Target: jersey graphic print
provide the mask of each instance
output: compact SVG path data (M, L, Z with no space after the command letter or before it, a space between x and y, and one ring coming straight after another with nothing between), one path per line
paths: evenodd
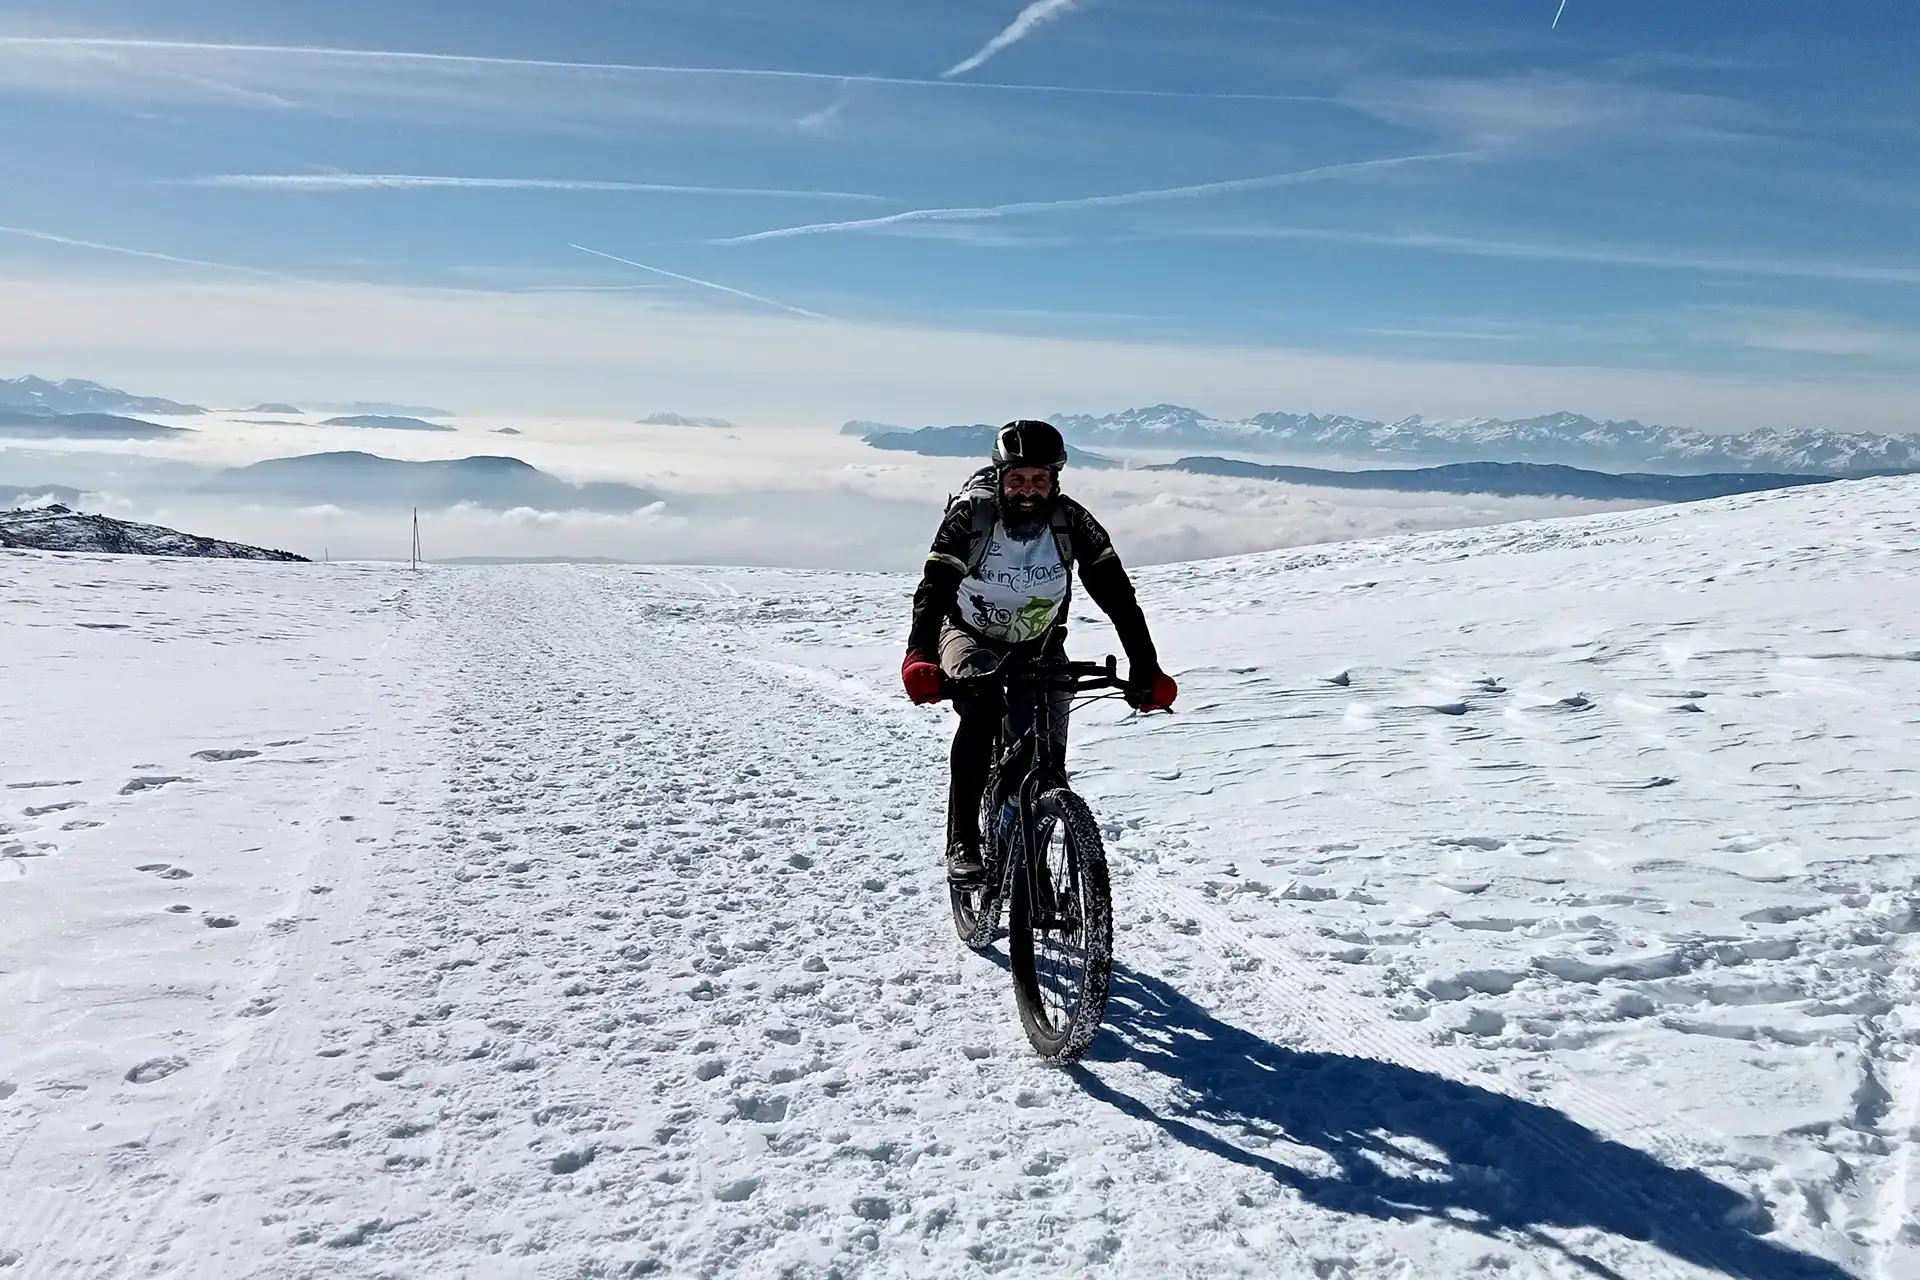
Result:
M1033 538L1023 541L1010 537L1003 523L995 523L979 568L959 584L959 615L969 629L988 639L1014 644L1043 636L1054 622L1069 588L1068 574L1051 529L1042 525Z

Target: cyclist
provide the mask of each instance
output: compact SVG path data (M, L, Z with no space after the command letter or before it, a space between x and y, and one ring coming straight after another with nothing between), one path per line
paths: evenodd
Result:
M1073 567L1090 596L1111 619L1128 659L1127 701L1138 710L1168 710L1178 693L1175 681L1161 670L1142 610L1108 533L1084 507L1059 491L1067 451L1059 431L1044 421L1018 420L999 429L990 466L975 473L951 504L935 538L913 601L912 623L901 678L914 703L938 702L943 696L942 677L963 682L991 673L1007 658L1062 657ZM956 884L976 883L985 873L977 815L997 728L1006 714L1004 690L991 681L956 686L954 700L961 719L952 744L947 820L947 872ZM1069 694L1056 702L1054 762L1064 767Z

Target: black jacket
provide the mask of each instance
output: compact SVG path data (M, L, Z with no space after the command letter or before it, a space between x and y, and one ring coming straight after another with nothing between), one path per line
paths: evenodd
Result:
M1110 535L1084 507L1064 494L1054 499L1065 516L1073 561L1088 595L1109 617L1126 652L1132 676L1158 670L1156 651L1132 584L1114 548ZM958 607L958 588L967 574L973 539L973 518L968 502L955 502L935 535L921 580L915 592L908 648L937 662L941 623L949 619L963 626Z

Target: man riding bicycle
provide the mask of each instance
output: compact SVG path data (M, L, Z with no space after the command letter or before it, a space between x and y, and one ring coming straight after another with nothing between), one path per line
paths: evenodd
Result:
M1178 686L1160 668L1143 613L1108 533L1083 506L1060 492L1059 476L1067 457L1061 433L1045 421L1021 420L1006 424L995 437L991 466L976 473L950 506L935 538L915 598L902 682L915 704L937 702L945 695L942 677L956 683L952 694L961 719L952 746L947 821L948 875L955 884L971 884L986 875L977 816L997 729L1007 712L1003 690L984 678L1008 659L1063 656L1071 571L1075 566L1089 595L1111 619L1129 661L1126 700L1138 710L1171 708ZM1055 707L1053 751L1056 765L1064 768L1069 695L1061 695Z

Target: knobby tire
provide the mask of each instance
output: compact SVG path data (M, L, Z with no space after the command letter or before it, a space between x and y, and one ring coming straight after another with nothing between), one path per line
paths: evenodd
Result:
M1085 802L1066 789L1054 789L1040 796L1036 804L1036 848L1025 851L1013 875L1009 951L1018 1007L1023 1027L1033 1048L1049 1063L1064 1064L1077 1060L1091 1043L1105 1015L1111 973L1112 915L1108 870L1098 826ZM1071 896L1079 929L1070 936L1046 928L1047 920L1035 918L1051 906L1033 901L1035 876L1029 860L1048 859L1056 836L1063 840L1065 857L1053 876L1066 882L1055 888L1054 897Z

